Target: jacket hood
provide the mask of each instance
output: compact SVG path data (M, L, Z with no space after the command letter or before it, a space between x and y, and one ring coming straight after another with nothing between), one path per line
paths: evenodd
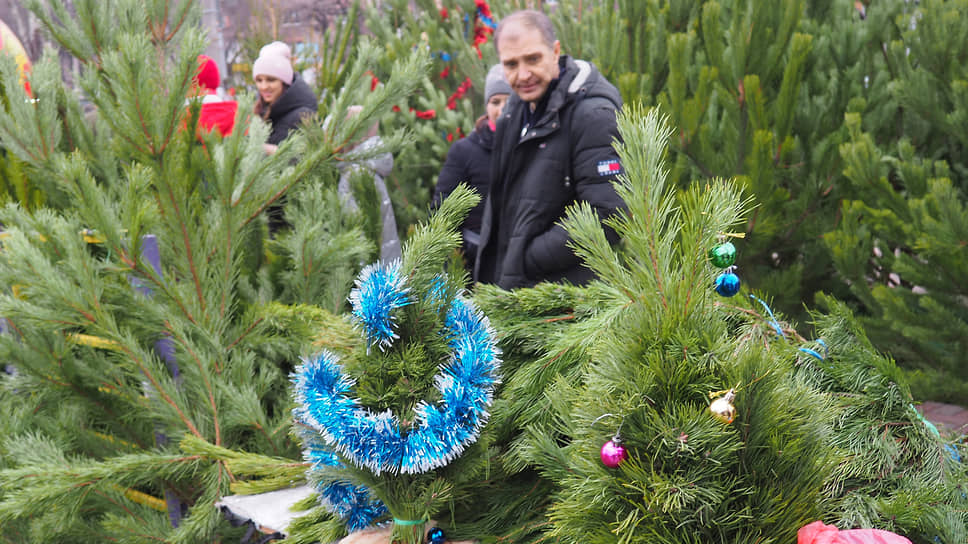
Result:
M294 77L292 85L287 89L271 107L269 113L269 119L273 122L283 117L293 111L302 108L307 108L313 111L317 111L318 105L315 95L304 80L297 73Z
M563 68L564 72L549 101L549 110L553 107L552 102L556 102L556 98L560 97L561 101L554 109L558 109L563 103L580 97L583 98L598 97L607 99L613 103L618 110L622 105L622 98L616 87L607 81L593 64L587 61L574 59L566 55L562 55L559 61Z
M565 91L569 94L585 94L584 98L597 97L606 98L614 104L617 109L622 107L622 96L614 86L608 82L595 65L587 61L573 59L565 54L565 64L567 71L561 85L565 86Z

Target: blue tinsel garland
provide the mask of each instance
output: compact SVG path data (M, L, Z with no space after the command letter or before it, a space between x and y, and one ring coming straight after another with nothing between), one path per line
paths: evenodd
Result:
M344 374L336 356L325 351L311 358L304 358L293 374L297 407L293 412L296 420L316 431L322 440L310 439L304 456L315 466L337 466L336 451L351 463L376 473L423 473L445 465L458 456L477 439L481 427L487 419L500 362L494 334L488 319L469 302L458 296L453 299L447 312L443 332L454 354L434 378L442 401L433 405L422 402L415 408L412 428L404 436L398 418L388 411L376 415L348 396L355 384L354 379ZM385 351L395 338L393 310L412 303L397 261L388 265L370 265L363 270L350 297L354 319L363 330L369 345L376 343ZM320 492L333 511L345 519L350 527L365 526L385 514L385 506L369 498L365 488L337 482L322 486ZM428 294L429 298L441 297L445 278L438 278Z
M349 298L353 308L352 315L357 324L363 328L369 345L378 344L381 350L387 349L398 336L393 329L393 310L413 303L409 298L409 290L405 285L400 269L402 264L397 260L385 265L378 263L369 265L362 270L356 282L356 286L351 292Z
M327 509L343 519L347 528L351 532L363 529L372 525L389 514L388 509L379 499L371 495L368 489L364 486L355 485L345 480L327 480L314 483L321 500ZM306 429L300 432L306 446L303 452L304 458L311 463L310 473L326 467L342 467L340 460L320 439L319 435Z

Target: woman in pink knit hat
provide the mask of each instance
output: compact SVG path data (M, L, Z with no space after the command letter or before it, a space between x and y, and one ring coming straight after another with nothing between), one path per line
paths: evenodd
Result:
M304 119L313 115L317 110L318 100L306 82L293 70L288 47L281 42L274 42L262 48L253 66L253 77L258 93L258 98L254 107L254 113L271 125L271 131L264 146L267 155L275 153L279 145ZM288 226L284 213L285 196L277 204L268 209L268 223L270 234Z
M253 64L253 76L259 96L254 109L254 113L270 124L272 129L265 146L268 153L274 153L278 145L307 117L312 115L317 109L317 97L301 77L293 69L291 61L284 53L282 48L277 46L271 47L267 46L260 51L260 55Z

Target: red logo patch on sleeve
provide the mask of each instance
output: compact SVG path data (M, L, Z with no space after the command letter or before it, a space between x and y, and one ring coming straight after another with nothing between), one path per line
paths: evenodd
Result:
M609 160L599 161L597 165L597 171L599 176L615 175L621 173L621 165L617 159L611 159Z

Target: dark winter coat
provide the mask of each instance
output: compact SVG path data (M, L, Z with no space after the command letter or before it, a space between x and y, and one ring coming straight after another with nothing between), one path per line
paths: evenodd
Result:
M308 85L299 75L295 74L292 83L269 108L268 121L272 128L266 143L278 145L287 137L291 131L298 127L302 120L316 112L318 106L316 97Z
M476 281L496 284L505 289L532 286L541 281L568 281L574 284L584 284L595 276L568 246L569 236L559 223L569 205L581 201L589 203L603 219L625 206L611 184L622 169L612 142L619 138L615 114L622 104L619 92L589 63L561 55L559 61L561 72L556 85L553 81L538 107L530 126L525 127L524 109L530 106L512 93L498 124L492 158L492 180L482 219L481 244L474 274ZM610 228L604 227L610 243L615 243L619 236Z
M464 250L469 266L473 267L473 263L478 247L478 238L480 231L485 198L489 191L491 170L490 164L494 133L485 121L466 137L459 140L451 146L437 181L431 206L435 208L462 182L474 189L482 196L481 202L471 210L461 226L464 243Z

